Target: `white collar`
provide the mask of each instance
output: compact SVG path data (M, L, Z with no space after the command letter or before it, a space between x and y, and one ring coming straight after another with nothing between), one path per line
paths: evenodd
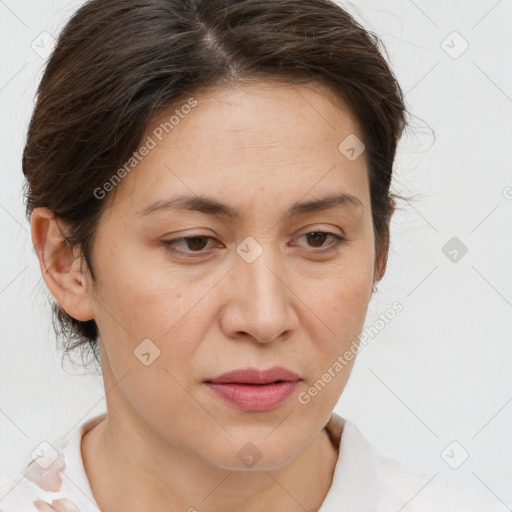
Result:
M331 486L318 512L372 512L378 509L379 491L378 477L371 446L352 422L340 417L333 412L326 426L334 444L339 447L339 455L336 463Z
M342 418L333 412L325 427L334 445L338 446L339 454L333 475L331 486L318 512L370 512L376 510L379 497L379 493L377 472L373 461L372 448L353 423ZM106 412L85 421L75 428L70 435L69 441L62 450L65 458L66 468L62 473L63 485L58 493L48 493L48 498L51 494L53 499L70 496L81 512L101 512L93 496L85 470L81 450L81 439L84 434L105 418Z
M90 430L105 418L107 413L106 412L89 419L74 429L69 442L63 450L66 466L66 468L63 473L63 484L60 492L64 495L74 496L73 500L81 512L101 512L94 498L84 466L81 448L81 441L83 436Z

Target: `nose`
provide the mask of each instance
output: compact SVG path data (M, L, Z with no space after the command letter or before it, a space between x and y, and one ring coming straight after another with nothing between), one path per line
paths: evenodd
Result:
M271 249L266 248L254 261L250 262L237 255L232 269L225 284L226 288L225 303L221 316L221 328L226 335L231 338L248 338L259 343L268 343L288 336L297 328L299 321L296 310L296 306L299 301L287 282L289 275L285 267Z

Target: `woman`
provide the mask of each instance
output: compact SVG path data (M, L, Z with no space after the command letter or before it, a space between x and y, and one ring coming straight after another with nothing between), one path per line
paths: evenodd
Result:
M20 481L3 482L1 510L153 511L158 510L208 511L257 510L381 511L496 510L502 504L414 471L375 452L353 424L332 413L351 372L369 300L386 267L390 222L396 199L389 191L396 147L407 121L401 89L379 50L378 41L341 8L327 0L89 0L65 26L42 78L23 156L23 170L27 180L27 214L43 277L56 302L53 309L68 350L88 348L102 366L108 412L78 425L68 443L42 445Z

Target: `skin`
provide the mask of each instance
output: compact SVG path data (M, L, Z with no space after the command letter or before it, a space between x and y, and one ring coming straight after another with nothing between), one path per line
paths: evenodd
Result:
M67 313L82 321L94 319L99 327L108 417L82 438L82 455L93 493L102 511L196 510L200 512L280 510L289 511L318 510L328 492L338 454L324 428L346 384L354 359L305 406L296 396L310 387L350 346L362 329L373 286L384 274L387 245L375 256L367 164L365 154L350 162L337 147L351 133L363 137L350 111L330 89L320 85L297 85L269 82L215 90L195 97L199 103L117 186L115 197L100 220L92 256L98 281L94 290L89 275L64 246L58 225L50 211L39 207L32 214L32 237L47 287ZM270 368L276 364L291 369L303 379L292 396L278 408L264 412L244 412L218 399L202 381L240 367ZM143 218L136 213L154 201L184 193L207 195L240 211L240 221L199 212L168 210ZM285 214L295 202L320 198L335 192L345 192L358 198L362 206L343 205L286 218ZM160 349L160 356L145 367L133 352L147 337ZM256 260L248 264L235 250L250 235L264 250ZM255 444L263 456L253 467L245 467L236 454L248 442ZM173 252L161 242L187 236L214 237L195 241L177 241ZM319 239L306 234L319 231L331 232L347 239L339 246L330 235ZM143 139L171 115L164 111L151 122Z

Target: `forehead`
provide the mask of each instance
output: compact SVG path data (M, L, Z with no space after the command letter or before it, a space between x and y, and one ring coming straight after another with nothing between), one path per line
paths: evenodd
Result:
M241 143L244 147L267 142L272 149L287 144L293 147L293 140L304 142L304 137L312 141L310 145L325 150L331 141L329 137L324 144L318 145L327 133L336 139L340 131L355 134L362 138L357 120L343 100L331 87L319 82L313 82L306 84L296 84L275 80L266 82L252 82L244 84L234 84L229 87L215 87L193 96L198 105L190 110L186 106L192 96L182 96L172 108L161 110L148 125L145 136L151 135L160 130L164 139L176 142L179 136L180 144L194 143L195 139L206 138L219 141L229 135L229 143ZM181 110L186 113L177 116L172 114L178 114ZM171 128L168 122L174 117Z
M245 204L261 199L261 193L269 200L282 202L288 197L297 200L310 189L313 195L334 189L359 196L363 203L368 202L366 157L364 153L354 161L349 160L339 151L339 145L349 136L362 137L356 120L340 98L329 88L319 83L295 85L276 82L269 82L226 88L219 88L184 98L170 109L162 110L149 124L140 143L153 146L123 181L120 193L129 199L124 205L132 211L139 211L151 199L155 201L178 193L218 195Z

